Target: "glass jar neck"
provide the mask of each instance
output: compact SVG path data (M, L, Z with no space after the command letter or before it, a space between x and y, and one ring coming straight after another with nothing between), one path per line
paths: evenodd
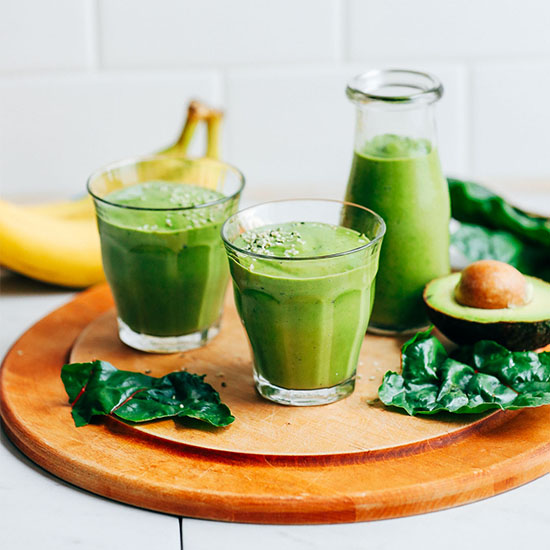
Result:
M414 71L392 69L390 70L376 70L358 75L349 82L346 92L348 97L356 106L357 111L356 118L355 149L360 150L371 145L372 140L376 140L376 148L384 142L389 149L405 146L412 148L436 148L435 102L439 100L443 92L443 87L437 78L430 74Z
M435 117L435 104L407 105L384 105L374 102L372 103L356 105L356 125L354 146L356 150L363 150L367 144L376 138L387 136L397 136L401 138L415 140L427 140L433 149L437 147L437 135Z

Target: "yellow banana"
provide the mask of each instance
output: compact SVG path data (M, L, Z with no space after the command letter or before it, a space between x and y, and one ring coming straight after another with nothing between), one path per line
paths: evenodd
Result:
M8 268L33 278L49 283L71 287L85 287L104 280L99 242L95 220L76 220L57 219L49 215L30 211L25 208L0 200L0 263Z
M0 265L41 281L68 287L86 287L104 280L98 235L92 198L88 197L72 201L60 201L37 205L19 206L0 199ZM219 131L222 113L197 102L191 102L188 108L188 115L180 137L175 144L157 153L171 157L185 157L198 122L205 122L208 127L208 139L205 157L218 158ZM205 159L204 164L197 169L186 167L184 181L195 182L215 189L219 180L219 167Z

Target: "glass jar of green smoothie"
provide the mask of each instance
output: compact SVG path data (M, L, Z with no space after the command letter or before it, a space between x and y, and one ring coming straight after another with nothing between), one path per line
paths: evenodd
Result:
M401 70L377 70L358 75L347 86L347 96L356 105L356 128L353 160L345 200L371 208L382 216L387 226L376 284L375 301L369 329L387 332L403 332L418 329L428 324L422 301L422 289L428 281L450 272L449 241L450 204L446 180L443 176L437 149L435 114L435 103L442 97L443 87L434 76L420 72ZM345 224L352 228L357 224L351 209L346 215Z

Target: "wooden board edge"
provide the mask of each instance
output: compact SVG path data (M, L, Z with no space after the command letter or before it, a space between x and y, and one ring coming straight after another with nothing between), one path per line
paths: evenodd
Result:
M300 498L282 500L278 497L267 498L263 495L261 505L254 496L232 495L232 499L225 499L220 503L218 494L215 499L196 491L191 491L177 500L169 499L161 492L147 495L129 485L114 474L101 484L102 488L109 485L109 491L99 490L93 469L83 470L80 464L78 472L70 465L62 469L38 449L28 446L20 436L4 423L5 431L9 438L27 457L53 475L71 484L103 497L140 508L182 517L239 523L293 525L364 522L410 516L446 509L488 498L520 486L550 472L550 441L546 447L508 460L505 468L492 469L479 473L484 482L475 484L464 475L432 482L407 492L407 499L400 488L376 493L376 498L359 498L342 495L312 498L306 503ZM530 467L525 470L524 463L525 458L531 459ZM395 506L396 497L402 502Z

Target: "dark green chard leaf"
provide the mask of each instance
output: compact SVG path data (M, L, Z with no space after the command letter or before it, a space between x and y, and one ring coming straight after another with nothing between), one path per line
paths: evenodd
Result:
M536 245L541 245L546 248L550 247L550 219L532 215L510 205L505 200L479 184L456 179L448 178L452 217L459 221L483 226L490 229L507 231L525 242L529 242Z
M459 251L470 263L482 259L492 259L509 263L525 274L534 276L550 281L550 219L529 214L508 204L505 200L479 184L456 179L448 178L452 217L458 222L458 229L451 234L451 246Z
M170 417L189 417L205 421L217 427L229 425L234 419L228 407L221 402L219 395L211 386L203 381L204 377L183 371L174 372L160 378L156 378L139 373L119 370L106 361L95 361L88 363L76 363L64 365L61 376L72 407L72 415L76 426L83 426L89 423L93 416L111 414L125 421L141 422Z
M477 413L492 409L515 409L550 404L550 352L512 352L492 341L481 341L473 345L460 348L450 357L437 339L430 335L431 329L417 334L402 347L402 374L387 372L379 389L379 397L384 404L405 409L409 415L432 414L442 411L458 413Z
M457 249L470 262L486 259L494 259L510 264L526 275L532 275L550 281L550 251L544 247L538 247L523 241L509 232L494 230L472 224L457 222L457 229L451 233L451 246Z

